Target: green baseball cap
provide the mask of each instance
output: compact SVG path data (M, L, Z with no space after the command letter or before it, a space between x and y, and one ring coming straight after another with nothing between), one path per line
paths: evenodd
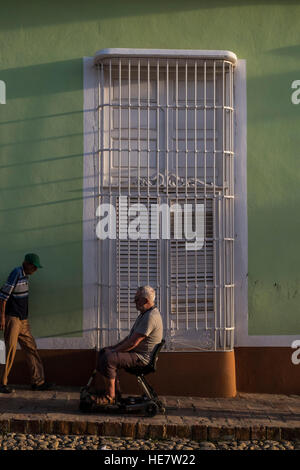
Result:
M38 268L42 268L42 266L40 264L40 260L38 255L33 253L30 253L25 255L25 261L32 264Z

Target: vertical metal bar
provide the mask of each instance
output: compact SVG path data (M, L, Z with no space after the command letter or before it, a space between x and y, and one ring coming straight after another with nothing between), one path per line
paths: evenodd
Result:
M100 106L101 100L100 96L101 90L100 65L97 67L98 77L98 107L97 111L98 125L98 149L97 153L98 159L98 169L97 167L98 173L97 183L98 189L98 208L101 203L101 196L100 192L101 192L100 157L101 139L101 135L100 128L101 130L100 115ZM102 278L100 257L101 255L101 251L99 243L97 243L98 248L97 259L98 282L97 297L97 334L96 345L98 352L100 348L100 308L101 290Z
M197 177L198 155L198 146L197 131L198 133L197 126L197 92L198 80L197 61L195 61L194 66L194 128L195 126L194 133L194 177L195 181L194 194L195 208L197 203ZM198 250L196 250L195 259L195 266L194 264L195 270L195 328L198 329Z
M226 212L226 198L223 197L226 192L225 185L225 167L226 163L225 142L225 72L224 67L225 65L223 60L222 65L222 176L223 174L222 181L222 245L223 257L222 261L223 265L223 320L224 327L223 338L223 349L226 350L226 331L227 323L226 319L228 306L227 303L227 298L228 294L226 286L226 273L227 265L226 267L225 244L229 242L225 242L226 232L225 218Z
M166 168L165 172L166 184L166 192L167 202L169 206L169 61L167 58L166 65L166 141L165 145L166 151ZM171 252L170 244L170 240L167 240L166 243L166 313L167 319L166 323L168 329L170 325L169 321L170 319L170 307L169 303L170 289L170 282L171 282L169 270L169 256Z
M207 65L205 60L204 63L204 215L205 213L204 222L205 243L204 248L204 264L205 274L204 278L205 282L204 284L205 292L205 329L208 330L208 324L207 301L207 253L206 232L206 220L207 206L206 201L207 203L206 186L206 167L207 145L207 135L206 131L207 125L207 96L206 98L207 92Z
M100 163L100 187L101 201L105 200L104 199L103 190L104 166L104 150L103 152L104 144L104 136L102 132L101 135L101 142ZM104 127L104 86L105 88L104 81L104 65L102 62L101 67L101 125L103 129ZM101 334L101 347L104 343L104 339L105 331L102 327ZM99 315L103 315L102 311ZM103 284L103 279L102 282Z
M130 200L131 192L130 172L131 170L130 166L131 154L131 61L129 58L128 63L128 195Z
M160 203L159 191L160 173L160 88L159 84L160 80L160 70L159 66L160 66L159 60L157 60L156 68L157 76L156 78L157 82L157 101L156 105L157 115L157 129L156 133L157 141L156 146L157 146L156 150L157 160L156 164L157 168L157 199ZM161 276L161 266L162 244L162 239L159 235L159 241L157 241L159 244L159 252L160 256L157 257L157 262L158 284L157 290L159 293L159 309L161 310L162 303L161 286L162 281Z
M218 342L219 340L218 346L220 347L221 340L222 322L222 301L221 297L222 293L222 278L221 243L221 212L222 196L222 192L218 190L217 193L218 220L218 267L217 265L218 273L218 277L217 290L219 301L219 310L218 314L219 318L218 329ZM216 61L214 60L213 76L214 88L214 124L214 186L217 186L216 173L217 154L216 135L216 74Z
M185 61L185 194L187 199L188 191L188 185L187 187L188 181L188 164L187 160L188 156L188 102L187 98L188 92L188 70L187 61Z
M147 65L147 207L149 212L150 200L150 171L149 167L150 151L150 62L148 58ZM148 240L147 247L147 284L149 284L150 283L149 278L150 258L150 254L149 250L150 246L150 242Z
M159 180L160 160L160 108L159 91L160 93L159 86L159 82L160 78L159 73L159 60L157 60L157 78L156 76L157 82L157 91L156 89L157 95L156 111L157 115L157 121L156 142L156 147L157 145L156 154L156 159L157 179L157 197L159 197Z
M178 204L178 151L179 153L178 144L178 60L176 60L176 65L175 88L175 105L176 113L175 111L176 116L175 123L175 145L176 171L176 204ZM178 309L179 311L178 299L179 285L178 281L179 275L178 277L179 272L178 267L178 240L176 240L176 329L178 330L179 326Z
M140 66L140 58L138 61L137 77L138 83L138 137L138 146L137 144L138 150L137 155L138 177L138 203L140 203L140 170L141 150L140 133L141 105L141 91L140 86L141 88ZM137 278L138 282L138 286L140 286L140 241L138 238L137 242L137 246L138 268L138 274Z
M131 202L130 173L131 169L130 165L131 161L131 61L129 58L128 63L128 154L127 152L128 158L128 200L130 204ZM131 241L132 240L128 239L129 250L128 251L128 282L127 299L128 305L127 303L128 315L128 330L130 330L131 306Z
M229 200L231 201L232 213L232 238L235 239L234 214L234 199L235 195L234 182L234 166L235 162L234 147L234 105L233 98L234 100L233 89L233 78L234 80L233 71L233 65L229 63L230 83L230 105L232 109L231 114L230 133L231 139L230 151L233 152L230 159L231 163L231 194L233 198ZM234 286L234 239L231 243L231 282ZM235 286L231 290L232 294L231 315L231 327L234 327L234 292ZM234 331L232 328L231 333L231 349L234 345Z
M112 95L111 91L112 85L112 64L110 59L109 64L109 98L108 96L109 102L109 130L108 134L109 140L109 166L108 170L109 184L109 188L110 204L111 202L112 191L111 182L111 175L112 159L111 138L112 118L112 107L113 109L112 100Z
M231 170L232 166L234 170L234 155L230 153L230 164L229 168L230 170L228 178L230 179L229 186L229 194L233 196L233 199L229 200L229 235L232 239L230 243L230 251L228 255L229 260L230 264L230 282L234 287L234 277L233 273L234 267L234 236L235 238L234 229L233 210L234 208L234 193L232 189L232 185L234 184L234 174L232 178ZM233 312L234 304L234 293L235 287L230 288L230 302L229 309L230 307L229 315L230 327L234 328ZM233 328L230 332L230 341L229 346L231 350L234 345L234 332ZM229 149L232 153L233 149L230 144ZM229 66L229 74L231 72ZM230 133L233 131L230 129Z
M119 88L119 127L118 132L119 130L118 154L118 188L119 200L122 192L121 175L121 159L122 129L122 115L121 117L122 109L122 93L121 89L122 71L122 66L121 59L119 59L119 84L118 82ZM120 340L121 315L121 280L120 276L121 262L120 249L121 251L121 241L118 235L118 335Z
M187 172L188 166L187 160L188 156L188 103L187 99L188 89L188 74L187 59L185 62L185 202L188 202L187 198L188 194L188 170ZM189 251L185 250L185 289L186 311L186 328L188 331L189 304L188 306L188 252Z
M160 77L159 60L157 60L157 101L156 105L157 113L157 125L156 138L157 136L156 144L157 148L156 149L156 153L157 157L156 161L157 169L157 198L160 202L159 194L160 168L160 94L160 89L159 85ZM161 311L161 271L160 267L161 259L160 255L157 259L157 268L159 285L157 287L159 294L159 308ZM159 238L159 252L161 256L162 240L161 235Z
M103 166L104 168L103 159L103 133L99 131L103 126L104 118L103 120L104 106L103 107L104 99L104 82L103 63L101 63L100 67L98 78L98 207L101 203L103 198L103 186L102 182L103 174ZM102 284L103 286L102 278L101 247L100 252L98 259L99 273L98 300L98 329L97 348L99 349L103 342L103 337L104 331L102 327L101 316L101 302Z
M121 166L121 154L122 134L122 93L121 86L122 66L121 59L119 59L119 133L118 154L118 181L119 195L121 195L122 190L121 171L122 167Z
M216 275L217 271L216 270L216 192L215 188L216 184L215 177L215 168L216 146L216 118L215 113L216 109L215 96L215 61L213 61L213 189L214 215L214 219L213 223L214 229L213 241L214 247L214 294L215 316L215 349L217 345L217 293L216 288L217 290Z
M169 191L169 61L167 58L166 65L166 147L166 166L165 170L166 184L166 194L168 199Z
M234 286L234 275L233 271L234 267L234 236L235 238L234 229L233 211L234 207L234 193L233 189L234 179L233 170L234 166L234 157L232 143L232 138L231 136L233 131L231 123L231 116L232 112L230 109L226 111L229 113L228 125L229 129L229 136L228 149L231 153L228 155L229 161L229 168L228 172L229 188L228 192L233 198L228 199L228 206L229 210L228 219L229 217L228 223L229 237L231 237L232 241L230 241L230 249L228 254L229 272L230 280L230 284ZM235 287L230 288L230 302L229 307L228 320L231 328L234 328L233 312L234 302L234 291ZM229 341L229 346L231 350L233 348L234 336L234 330L230 330ZM231 91L229 85L228 90L228 95L229 106L231 106ZM227 80L230 81L231 69L230 64L228 67Z
M108 127L109 125L108 135L109 143L108 141L109 149L109 200L110 206L112 203L112 199L111 176L112 158L111 143L111 139L112 117L112 98L111 94L112 76L112 67L111 60L109 60L109 92L108 101L109 99L108 105L109 117L108 122L109 120ZM108 277L109 281L108 282L108 287L109 291L108 300L109 307L108 316L108 326L109 336L111 331L111 317L113 309L112 306L112 267L111 265L112 261L111 257L112 251L112 242L110 237L108 241L109 245L109 250L108 257L109 255Z

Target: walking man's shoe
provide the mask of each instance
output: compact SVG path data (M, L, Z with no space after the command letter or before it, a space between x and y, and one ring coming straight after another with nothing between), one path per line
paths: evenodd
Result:
M54 385L54 384L46 382L43 383L39 385L33 384L32 386L32 390L37 391L41 391L52 390Z
M0 385L0 393L2 393L9 394L14 392L14 390L7 385Z

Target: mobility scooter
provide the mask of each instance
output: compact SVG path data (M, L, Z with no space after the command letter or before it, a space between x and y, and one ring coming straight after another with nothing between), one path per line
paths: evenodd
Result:
M158 355L166 340L162 340L162 342L156 345L154 349L150 363L143 367L125 368L125 371L136 376L138 382L142 388L144 394L138 397L132 396L122 398L120 394L116 394L116 403L111 405L95 406L91 396L90 387L96 373L95 369L86 386L82 387L80 393L80 400L79 409L83 412L89 412L93 411L125 413L136 412L143 412L148 416L155 416L159 411L164 414L165 410L163 403L159 400L158 396L154 390L146 380L144 376L156 371L157 365Z

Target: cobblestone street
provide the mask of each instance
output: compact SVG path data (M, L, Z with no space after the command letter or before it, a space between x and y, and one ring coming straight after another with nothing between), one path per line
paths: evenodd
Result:
M197 442L189 439L180 439L176 438L163 440L117 438L93 436L79 436L69 435L65 436L55 435L39 435L10 433L0 437L0 450L146 450L150 451L155 450L176 450L180 451L205 450L300 450L300 440L296 441L285 441L261 440L239 441L234 440L216 441L212 442L208 441Z

